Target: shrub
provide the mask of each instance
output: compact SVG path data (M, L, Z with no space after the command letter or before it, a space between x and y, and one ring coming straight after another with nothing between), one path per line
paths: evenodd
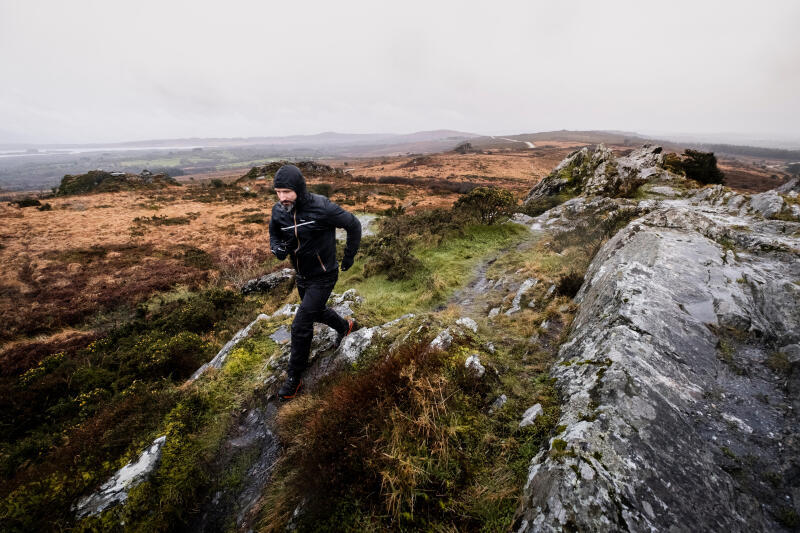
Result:
M440 371L447 359L443 353L429 350L424 343L407 347L393 357L383 358L364 372L344 376L317 405L296 403L280 413L279 426L282 440L288 441L288 451L281 467L290 470L284 481L289 503L295 505L305 497L310 496L304 519L313 521L329 514L338 500L331 495L356 495L371 501L396 520L402 512L414 511L428 495L436 494L437 477L445 473L437 468L447 461L448 453L459 454L458 448L453 448L447 429L437 424L439 417L446 414L445 398L449 398L454 387ZM286 520L293 509L280 505L269 509L268 513L279 514L277 522Z
M310 185L309 190L314 193L329 197L333 194L334 188L332 184L328 183L319 183Z
M576 246L585 248L589 257L593 257L603 244L631 221L644 213L637 208L621 208L606 214L596 213L579 221L574 228L554 234L552 241L552 246L555 251L559 252L571 246Z
M688 178L692 179L704 184L720 184L724 183L724 175L717 166L717 160L713 153L709 152L703 152L687 149L684 153L683 167Z
M391 281L409 279L422 267L422 262L411 253L412 244L408 236L394 235L382 235L365 245L365 254L369 259L365 262L364 273L367 277L381 273L387 273L387 279Z
M21 208L37 206L41 206L41 202L37 199L28 197L12 202Z
M226 186L224 181L218 178L210 179L210 183L212 187L217 188L222 188Z
M45 203L43 204L37 208L40 211L51 211L52 209L52 205L49 203Z
M487 187L477 187L457 200L454 205L453 209L474 217L486 224L493 224L501 217L510 213L516 202L511 192L502 189Z
M574 298L580 289L584 281L584 275L576 271L570 271L570 272L560 277L556 284L556 290L557 294L571 298Z
M717 160L712 152L703 152L690 149L685 149L682 159L677 154L671 153L666 155L663 165L665 169L676 173L683 174L688 178L703 184L724 184L724 173L717 167Z
M684 174L684 171L682 161L679 155L675 153L669 153L665 155L663 167L667 170L677 174Z
M560 195L554 195L550 196L546 196L534 199L523 205L522 212L530 216L534 217L538 216L552 208L557 206L567 200Z
M142 216L133 218L134 224L149 224L158 226L165 225L182 225L189 224L194 217L168 217L165 215L153 215L150 217Z

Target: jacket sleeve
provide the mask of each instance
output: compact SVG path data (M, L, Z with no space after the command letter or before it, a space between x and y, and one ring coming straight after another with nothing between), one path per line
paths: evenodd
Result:
M348 257L353 258L359 249L362 231L361 224L357 217L343 209L335 203L328 201L326 208L326 215L330 223L336 227L345 229L347 233L346 245L344 251L344 257Z
M270 245L271 251L279 260L284 260L288 254L288 248L285 242L281 238L280 229L275 219L274 209L269 224Z

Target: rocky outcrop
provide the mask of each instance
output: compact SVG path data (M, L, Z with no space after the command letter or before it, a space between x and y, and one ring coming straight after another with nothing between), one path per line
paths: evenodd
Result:
M56 196L65 196L92 193L113 192L127 190L149 190L181 185L175 179L166 174L152 174L148 170L139 175L120 172L108 172L101 170L93 170L81 175L65 175L56 191Z
M550 198L560 196L564 199L579 194L590 196L596 195L608 197L628 196L643 184L660 179L668 181L682 179L663 169L664 157L661 146L645 145L623 157L615 157L611 151L602 144L595 147L585 147L572 153L559 164L555 169L529 192L524 201L525 206Z
M800 502L800 443L796 408L797 366L794 348L800 337L800 224L768 221L745 214L734 193L723 202L703 192L688 200L672 200L649 206L654 211L627 226L600 250L585 276L586 282L575 300L581 304L571 332L552 371L564 398L559 430L548 447L533 460L514 531L782 531L795 522Z
M249 172L237 180L237 183L245 180L263 177L267 177L271 179L280 167L286 164L291 164L297 166L305 177L317 177L322 176L343 177L343 173L342 169L335 168L328 165L311 161L306 161L292 162L283 160L269 163L265 165L252 167Z

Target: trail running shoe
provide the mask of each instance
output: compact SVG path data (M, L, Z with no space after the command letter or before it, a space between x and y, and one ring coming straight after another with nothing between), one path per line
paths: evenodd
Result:
M279 390L278 395L279 399L284 400L289 400L295 397L302 387L303 383L301 378L290 374Z
M349 335L353 332L360 328L360 327L356 321L352 319L348 319L348 328L346 332L342 334L343 333L338 334L335 346L337 348L340 346L344 338Z

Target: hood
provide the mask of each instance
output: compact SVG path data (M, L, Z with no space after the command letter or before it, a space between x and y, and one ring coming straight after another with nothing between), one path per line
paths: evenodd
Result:
M294 165L287 164L282 166L275 174L274 179L274 188L285 188L293 190L297 193L297 197L296 204L301 204L308 198L308 193L305 180L299 168Z

